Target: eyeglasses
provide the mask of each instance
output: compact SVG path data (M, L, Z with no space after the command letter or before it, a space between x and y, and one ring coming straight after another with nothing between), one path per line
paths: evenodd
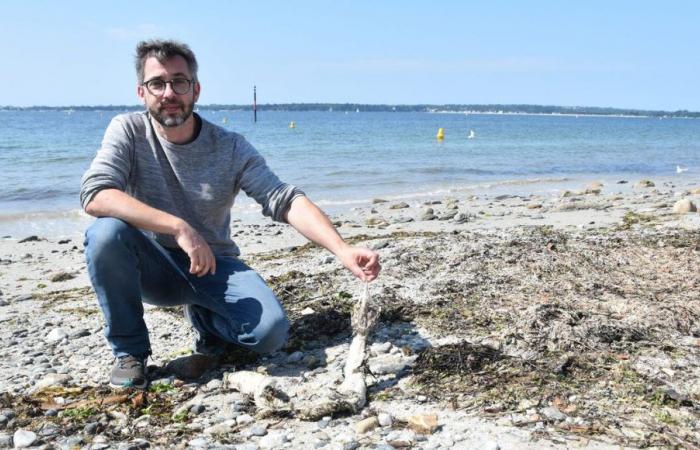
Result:
M170 84L172 91L179 95L183 95L189 92L193 81L185 78L175 78L169 81L165 81L160 79L153 79L143 82L142 85L146 87L151 94L155 96L160 96L164 94L168 84Z

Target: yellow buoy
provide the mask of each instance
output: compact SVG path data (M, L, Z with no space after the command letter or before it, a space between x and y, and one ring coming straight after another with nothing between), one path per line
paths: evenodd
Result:
M292 129L296 128L296 125L294 121L291 121L289 125L289 128Z
M443 140L445 136L444 134L444 130L443 128L439 128L437 133L436 138L439 140Z

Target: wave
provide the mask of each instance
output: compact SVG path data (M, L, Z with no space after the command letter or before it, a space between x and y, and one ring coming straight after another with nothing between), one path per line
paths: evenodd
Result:
M66 188L62 189L53 187L38 188L20 187L8 191L0 192L0 201L14 202L23 201L31 201L64 198L78 198L79 193L78 189L72 188Z

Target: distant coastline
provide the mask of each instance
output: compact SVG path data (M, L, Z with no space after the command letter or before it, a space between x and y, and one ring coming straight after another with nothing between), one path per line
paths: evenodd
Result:
M401 105L381 104L334 103L288 103L284 104L257 104L258 111L322 111L345 112L416 112L439 113L484 114L562 115L567 116L607 116L630 117L687 118L700 118L700 112L684 110L671 111L655 110L645 110L605 107L559 106L541 105L483 104L446 104L442 105L432 104ZM12 106L0 106L0 111L39 111L46 110L53 111L57 110L76 111L137 111L144 108L140 105L98 105L94 106L30 106L26 107ZM248 111L252 110L252 105L220 104L210 104L206 105L198 105L199 110L233 110Z

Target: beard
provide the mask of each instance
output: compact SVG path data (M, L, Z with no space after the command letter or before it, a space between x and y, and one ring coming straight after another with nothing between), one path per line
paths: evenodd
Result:
M187 103L177 100L173 101L167 101L149 108L149 112L154 119L162 126L168 128L176 127L181 125L192 115L194 103ZM166 106L178 106L180 110L173 113L165 112Z

